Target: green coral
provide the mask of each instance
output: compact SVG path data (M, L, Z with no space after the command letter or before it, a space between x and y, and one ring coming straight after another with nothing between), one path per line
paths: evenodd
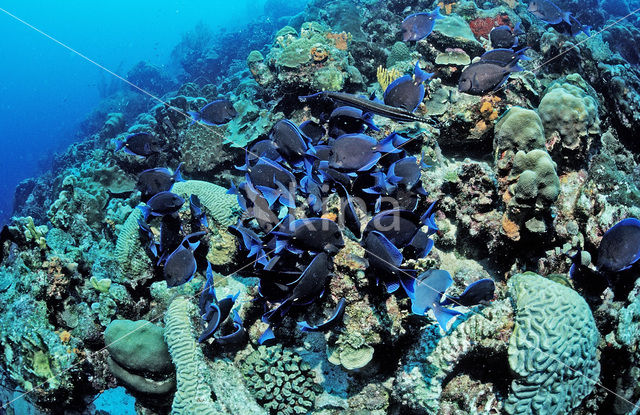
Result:
M180 146L181 160L183 163L183 170L188 173L192 173L197 172L202 174L206 172L210 172L221 165L232 163L233 157L223 144L225 140L225 136L223 127L216 127L208 126L197 123L190 127L181 134ZM211 151L212 148L216 148L216 151Z
M405 42L398 41L392 46L386 61L386 67L389 69L397 65L401 66L398 69L403 71L408 69L412 66L410 61L412 60L411 51Z
M277 67L290 69L294 69L309 62L311 59L310 51L314 44L312 40L305 38L301 38L295 40L283 49L276 60Z
M589 307L582 297L573 290L536 274L528 272L512 276L508 283L510 293L515 302L516 314L514 331L510 339L508 351L510 367L518 377L512 382L512 390L505 405L506 412L510 414L566 414L579 405L583 398L592 391L599 378L600 366L597 356L597 346L599 339L599 334Z
M242 364L242 370L250 390L257 400L272 414L306 414L313 408L316 395L319 391L319 387L314 381L314 376L309 366L296 354L284 349L280 345L271 347L261 346L247 357Z
M435 64L440 65L455 65L462 66L471 64L471 59L467 53L460 49L452 49L448 48L446 51L437 55L435 60Z
M192 327L190 316L194 311L194 307L185 297L177 297L170 305L165 315L165 339L174 364L176 368L176 375L177 387L172 406L172 415L215 415L220 413L212 400L212 390L206 381L207 371L202 351L196 341L196 335Z
M495 125L494 130L494 160L499 168L504 168L513 161L513 157L517 151L522 151L527 152L532 150L545 148L545 138L543 125L541 119L535 111L516 106L514 106L504 113Z
M338 91L342 90L345 81L345 77L346 73L341 71L336 68L326 67L328 68L323 68L317 71L316 76L314 80L314 85L316 85L316 90L325 91Z
M212 183L196 180L189 180L187 181L175 183L172 188L173 192L187 199L192 195L197 195L207 216L207 217L224 227L232 225L236 223L238 216L239 208L237 202L237 198L233 195L227 194L227 189Z
M256 50L252 50L249 54L247 58L247 64L250 66L252 63L265 61L264 60L264 56L263 55L260 51Z
M356 333L340 336L336 343L336 347L328 348L328 361L336 365L342 365L345 369L350 370L360 369L368 364L372 360L374 352L374 348L367 344L361 336Z
M143 212L139 209L135 208L130 213L126 220L120 227L115 248L115 257L118 263L120 270L120 279L134 282L141 280L145 280L153 277L152 264L149 258L145 253L144 249L140 241L138 220L143 220Z
M555 164L547 152L539 149L526 153L523 151L518 151L515 156L511 173L511 179L516 181L510 188L510 191L513 196L512 200L522 207L522 205L539 210L543 210L549 208L556 200L559 194L560 188L559 178L556 173Z

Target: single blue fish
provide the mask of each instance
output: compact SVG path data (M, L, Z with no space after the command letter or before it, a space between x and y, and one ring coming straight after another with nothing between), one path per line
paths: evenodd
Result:
M356 211L353 200L346 188L340 184L339 188L340 187L344 193L344 202L341 203L341 218L345 226L353 233L356 238L360 239L362 234L361 231L361 223Z
M165 191L170 191L174 183L184 181L181 175L180 169L183 163L180 163L174 172L167 168L156 168L144 170L143 172L138 175L137 188L141 193L141 200L146 202L146 201L156 194Z
M283 119L275 123L270 132L269 135L270 140L274 143L280 155L286 160L290 162L294 162L302 158L308 150L307 142L305 140L302 133L296 125L289 120Z
M331 329L341 323L343 318L346 306L346 300L343 298L341 298L338 303L331 317L325 321L321 323L316 325L312 325L304 321L297 323L301 331L306 332L311 332L326 331Z
M183 198L176 194L168 191L158 193L148 200L146 205L137 206L143 213L146 222L149 216L163 216L175 213L181 208L185 201Z
M208 304L202 317L203 322L206 326L198 339L198 342L202 342L214 335L215 332L220 328L222 324L229 316L239 294L239 292L233 296L230 295L219 301L215 301ZM239 320L239 326L242 327L242 322ZM237 327L234 332L238 330Z
M256 233L242 225L240 220L237 225L228 227L229 231L237 237L242 240L242 246L245 251L248 251L247 258L255 258L256 262L260 264L267 265L267 259L264 249L264 245L261 238Z
M396 133L392 133L378 143L375 138L362 134L350 134L344 135L336 139L332 145L329 162L329 166L333 168L348 171L365 171L371 169L378 161L383 153L392 153L401 151L393 147L393 140Z
M269 140L260 140L247 148L246 152L247 162L245 165L247 166L261 158L264 158L278 162L280 162L282 159L276 145L273 141ZM238 169L243 169L243 166Z
M414 112L423 100L425 95L425 91L424 82L432 77L434 73L428 73L421 70L417 61L416 63L413 76L405 75L395 80L385 89L383 97L385 104L403 109L410 112Z
M272 232L272 234L286 238L280 241L279 239L276 254L286 248L290 251L297 251L301 252L306 251L335 253L344 247L344 240L342 234L336 222L323 218L303 218L292 221L288 227L288 233Z
M138 219L137 222L138 222L141 233L147 241L147 246L149 250L153 255L154 257L158 257L158 250L157 245L155 241L155 237L151 229L148 224L141 219Z
M237 113L233 105L229 100L221 99L222 100L217 100L207 104L199 111L188 111L188 113L192 118L191 124L198 122L210 126L222 125L227 123L237 115Z
M379 131L379 129L373 121L373 114L369 112L363 112L361 109L350 106L341 106L333 110L329 118L329 135L334 138L345 134L360 133L364 132L367 127L375 131Z
M405 287L412 303L412 313L419 315L425 315L430 308L442 330L446 331L449 320L463 313L451 309L445 308L440 301L443 295L453 282L451 275L447 271L436 269L431 269L419 275L417 279L413 280Z
M197 195L192 194L189 199L190 203L190 207L192 224L192 229L203 228L201 227L207 228L208 226L206 215L201 208L201 204L199 199Z
M559 7L549 0L531 0L528 7L528 11L548 24L558 24L563 21L570 25L571 25L569 12L563 12Z
M429 237L429 234L419 230L414 236L409 243L403 249L403 255L408 259L418 259L426 257L432 249L434 245L434 241Z
M379 213L371 219L365 228L364 234L374 231L381 232L395 247L403 247L409 244L423 225L428 225L430 229L429 235L433 234L437 229L433 230L432 227L436 225L433 221L433 211L437 202L435 200L422 216L408 210L398 209L387 210Z
M640 259L640 220L633 218L627 218L622 220L609 229L603 236L598 248L597 261L597 269L601 271L615 272L625 270L629 268Z
M233 330L228 334L224 334L224 325L219 333L214 333L214 345L221 351L226 352L239 347L245 343L248 337L242 321L236 309L232 310L233 314L232 320L233 324Z
M565 22L564 20L557 24L551 24L552 27L560 33L567 34L573 37L577 36L581 31L588 37L590 37L590 31L591 27L587 25L583 25L574 17L571 14L569 17L569 23Z
M299 128L306 138L308 142L314 145L318 144L326 135L326 131L324 127L316 122L312 120L307 120L300 124Z
M505 66L491 62L487 62L479 61L468 66L464 69L460 77L458 88L460 92L464 92L473 95L482 95L497 90L505 83L512 72L518 72L523 70L517 64L517 62L512 62Z
M295 189L297 185L297 182L294 175L287 169L278 162L266 159L260 159L255 165L247 168L247 171L251 182L255 186L262 186L274 189L278 188L276 182L280 182L286 187L290 189Z
M463 293L458 296L451 296L445 295L445 299L441 303L441 305L451 305L468 307L480 304L486 304L494 298L495 290L495 284L493 280L489 278L485 278L474 282L467 286L463 292Z
M518 36L525 34L525 33L521 28L521 24L519 21L514 28L504 25L493 28L489 33L489 37L491 44L492 48L504 48L508 49L517 47L519 42Z
M307 200L312 211L317 214L321 214L323 207L323 196L322 189L321 185L314 180L310 175L305 175L300 182L300 190L304 193L308 195Z
M486 62L495 63L504 66L512 65L517 64L519 60L529 60L530 58L523 54L530 48L526 47L515 51L512 49L495 49L485 52L480 58L480 62Z
M401 24L401 28L403 39L403 41L418 41L427 37L432 31L437 19L443 19L444 17L440 12L439 6L437 6L431 13L425 12L412 14L406 17Z
M123 140L115 140L115 151L123 150L125 153L144 158L160 152L161 150L161 145L158 139L148 132L140 132L138 133L130 134Z
M202 236L206 232L198 232L185 236L180 246L167 257L163 269L163 274L167 283L167 287L173 287L181 285L191 280L197 271L197 264L193 252L199 245L198 241L193 242L192 239Z
M393 293L402 285L407 285L412 278L412 270L404 270L400 268L404 260L403 256L399 249L386 238L382 233L375 231L371 231L365 235L364 240L365 255L369 264L368 271L374 275L376 279L376 283L383 282L388 293Z
M389 182L395 185L403 185L407 188L412 189L419 184L421 184L420 180L421 176L421 170L416 157L406 157L395 162L389 167L386 178Z
M159 253L161 255L157 262L158 265L164 261L168 255L170 255L181 243L183 239L183 232L181 220L177 214L164 215L161 222L160 233Z

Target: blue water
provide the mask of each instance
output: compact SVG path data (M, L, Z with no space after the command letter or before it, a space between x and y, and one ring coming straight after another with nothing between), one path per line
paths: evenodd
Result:
M50 166L54 152L61 151L77 138L78 126L100 101L99 87L101 82L112 82L112 77L96 66L20 22L0 10L0 80L0 164L3 176L0 182L0 223L4 223L11 213L15 187L21 180L35 175ZM59 1L6 2L0 7L102 65L123 75L135 64L142 60L169 70L168 65L171 51L180 40L182 35L201 21L215 31L234 31L251 20L264 19L264 0L238 0L231 2L195 0L190 1L180 0L169 2L143 0L131 1L89 2L78 0Z

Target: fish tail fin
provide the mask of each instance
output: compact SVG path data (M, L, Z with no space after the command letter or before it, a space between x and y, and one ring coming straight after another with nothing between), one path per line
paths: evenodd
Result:
M436 7L430 15L436 19L443 19L446 17L442 15L440 11L440 7L438 6L436 6Z
M517 22L515 26L513 32L513 34L517 36L517 35L521 35L525 34L524 30L521 27L521 22Z
M175 171L173 177L174 175L174 182L183 182L185 181L182 176L180 171L183 164L184 163L180 162Z
M269 207L272 207L275 202L281 194L280 191L264 186L256 186L256 190L257 189L261 192L263 196L267 201Z
M141 211L143 215L144 221L147 222L149 216L151 211L150 207L147 205L141 205L137 207L141 210Z
M447 308L443 307L437 303L433 309L432 309L435 317L442 330L447 331L447 326L450 320L457 316L462 314L461 312Z
M122 149L125 145L125 141L123 140L114 140L115 148L115 150L116 152Z
M518 72L523 71L523 68L519 66L517 60L514 59L513 61L508 64L505 68L508 73L514 72Z
M590 25L586 25L582 27L583 34L584 32L588 38L589 37L591 36L590 33L591 27Z
M572 12L564 12L563 17L563 22L564 20L567 24L571 25L570 19L571 13Z
M532 59L524 54L524 53L531 48L528 46L518 50L516 53L519 59L524 60L529 60Z
M196 111L188 111L188 115L191 116L192 120L190 124L191 125L192 125L201 119L200 113Z
M394 140L397 133L393 132L386 137L381 141L374 147L376 151L387 153L396 153L401 151L394 146Z
M419 61L417 61L415 66L414 69L414 81L417 83L422 83L431 78L434 74L435 73L429 73L422 70L419 65Z
M379 127L375 124L374 119L373 121L374 114L370 112L368 112L363 114L362 119L365 125L369 128L375 131L379 131Z

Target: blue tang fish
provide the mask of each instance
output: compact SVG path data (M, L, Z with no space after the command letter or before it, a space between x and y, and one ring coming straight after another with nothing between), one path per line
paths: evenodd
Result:
M338 303L331 317L325 321L317 325L311 325L305 321L297 323L301 331L306 332L311 332L326 331L336 326L341 322L344 315L346 304L346 300L343 298L341 298Z
M146 201L154 195L163 191L169 191L175 182L179 182L184 181L181 175L180 170L182 163L180 163L174 172L167 168L155 168L145 170L138 175L137 188L141 193L141 197L142 201Z
M474 282L467 286L463 293L458 296L451 296L445 295L445 300L441 302L441 305L458 305L467 307L479 304L485 304L493 299L495 291L495 284L493 280L489 278L485 278Z
M307 141L315 145L319 143L323 139L326 134L326 130L323 126L312 120L308 120L303 122L299 125L300 132L301 131L307 139Z
M447 329L447 325L451 319L463 313L451 309L445 308L440 301L445 291L450 287L453 282L451 275L446 270L431 269L419 275L417 279L412 281L409 287L405 287L412 303L412 313L419 315L425 315L430 308L440 326L445 332Z
M375 124L373 120L373 114L369 112L363 112L361 109L350 106L341 106L333 110L329 118L329 135L334 138L345 134L356 133L361 133L365 131L367 127L375 131L380 130Z
M148 200L146 205L140 206L138 207L142 211L146 221L149 216L160 216L169 215L177 212L181 208L185 201L183 198L178 195L168 191L164 191L156 194L152 198Z
M620 221L607 231L603 236L598 249L597 268L601 271L608 271L615 272L625 270L629 268L640 259L640 220L633 218L628 218Z
M440 12L440 8L436 7L431 13L425 12L412 14L406 17L401 24L401 28L403 39L403 41L418 41L427 37L432 31L435 24L436 20L444 18Z
M583 25L574 17L571 14L569 17L569 23L565 22L564 20L557 24L552 24L551 26L560 33L567 34L573 37L577 36L581 31L588 37L590 37L590 31L591 27L587 25Z
M288 120L284 119L278 121L272 128L269 134L269 138L275 145L281 156L288 161L294 161L302 157L308 149L307 143L303 137L302 133L296 125Z
M167 287L173 287L184 284L192 279L197 270L197 264L193 252L199 245L199 241L191 242L192 239L203 236L206 232L199 232L185 236L179 247L166 258L163 269L163 274L167 283Z
M562 11L559 7L549 0L531 0L528 7L528 11L545 22L551 24L558 24L563 21L570 25L571 25L570 17L570 13Z
M520 60L530 60L530 58L523 54L530 48L526 47L515 51L512 49L501 48L488 51L481 55L480 60L481 62L485 62L494 63L503 66L514 65Z
M525 32L520 28L521 23L519 21L512 30L511 27L504 25L493 28L489 33L489 37L491 44L492 48L514 48L518 46L519 40L518 36L525 34Z
M199 122L209 126L213 126L225 124L235 117L237 113L231 102L225 99L220 99L207 104L199 111L188 111L188 113L192 118L192 124Z
M432 77L434 73L428 73L421 70L417 61L416 63L413 76L405 75L393 81L386 89L383 96L384 102L387 105L400 108L413 113L417 108L424 98L425 94L424 82Z
M377 163L381 156L381 153L393 153L401 151L393 146L393 141L395 133L394 132L378 143L375 138L362 134L347 134L340 137L335 140L332 146L329 159L329 166L333 168L348 171L365 171L370 169Z
M511 62L505 66L492 62L487 62L479 61L468 66L464 69L460 77L458 88L460 92L464 92L473 95L483 95L498 89L505 83L512 72L523 71L517 64L517 62Z
M147 157L153 154L158 154L161 150L161 146L158 139L148 132L140 132L138 133L130 134L123 140L115 140L115 151L123 150L125 153L139 157Z

